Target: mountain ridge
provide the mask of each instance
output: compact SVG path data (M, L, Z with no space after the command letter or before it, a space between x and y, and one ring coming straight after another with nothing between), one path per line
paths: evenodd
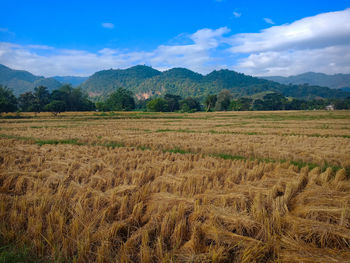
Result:
M350 96L350 93L344 91L331 89L324 87L305 85L286 85L276 82L243 74L227 69L215 70L208 74L204 75L195 72L185 68L173 68L162 72L147 66L136 66L126 69L114 69L98 71L88 78L81 86L89 95L96 100L102 99L121 86L133 92L138 99L147 99L153 96L160 96L169 93L185 97L191 96L202 98L210 94L216 94L225 89L230 90L235 98L246 96L250 96L254 94L269 91L282 93L283 95L303 99L328 98L342 98Z
M289 97L302 99L335 98L343 98L350 97L350 92L324 87L309 85L286 85L272 81L247 75L226 69L215 70L205 75L190 70L185 68L173 68L162 72L151 67L143 65L139 65L124 69L112 69L97 71L88 78L69 76L46 78L40 76L36 76L27 71L10 69L10 68L0 64L0 84L4 85L13 90L16 96L25 92L31 91L37 86L46 86L51 91L60 87L63 84L54 78L60 78L62 82L75 81L81 84L71 84L80 88L96 101L103 100L110 94L118 88L123 87L133 92L138 99L147 99L153 96L161 96L167 93L178 95L184 98L190 96L203 99L210 94L218 94L221 90L226 89L230 90L234 98L245 97L250 97L256 94L270 92L277 92Z
M287 77L278 76L260 77L261 78L269 80L278 82L282 84L290 84L288 83L297 84L303 84L307 83L310 85L314 85L323 86L335 89L340 89L350 87L350 74L345 74L339 73L331 75L326 74L322 73L310 72L306 72L304 73Z
M51 91L58 88L63 85L58 81L53 78L46 78L42 76L37 76L27 71L23 70L15 70L8 67L4 65L0 64L0 84L6 86L12 90L16 96L29 91L33 91L35 87L40 86L45 86Z

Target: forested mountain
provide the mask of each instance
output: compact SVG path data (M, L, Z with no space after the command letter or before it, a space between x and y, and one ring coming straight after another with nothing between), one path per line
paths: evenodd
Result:
M69 84L73 86L74 87L78 86L88 79L88 77L69 76L54 76L53 78L60 82L60 83L65 84Z
M155 96L162 96L168 93L180 96L184 98L190 96L203 99L210 94L216 94L225 89L229 90L232 94L234 98L247 97L253 97L257 94L265 94L271 92L277 92L289 97L293 97L301 99L330 98L345 98L350 96L350 93L344 90L332 89L324 87L309 85L286 85L260 78L249 76L226 69L216 70L206 75L203 75L184 68L175 68L162 72L147 66L140 65L125 69L117 69L103 70L95 73L84 81L80 86L82 90L87 92L94 101L103 100L114 91L121 87L130 91L139 99L146 99ZM41 86L47 87L49 92L62 86L62 83L57 80L75 85L85 79L81 77L65 77L45 78L40 76L36 76L26 71L18 70L13 70L0 64L0 84L12 89L16 96L28 91L33 91L34 87Z
M97 72L81 85L82 89L87 91L90 97L95 98L95 100L102 99L115 90L120 87L126 88L134 93L138 99L142 98L146 99L155 95L163 95L168 93L184 97L191 96L200 98L204 98L209 94L215 94L224 89L229 89L235 98L246 96L252 96L257 93L265 93L270 91L282 93L283 95L302 99L327 98L344 98L350 96L350 93L325 87L306 85L285 85L275 82L242 74L227 69L223 70L214 71L207 75L203 75L184 68L175 68L162 72L146 66L137 66L123 70L119 69L115 70L111 69Z
M126 88L134 92L135 92L138 86L147 79L157 76L162 73L150 67L138 65L124 70L119 69L115 70L112 69L108 70L103 70L95 73L90 77L82 84L82 88L87 91L90 97L95 98L105 97L109 94L116 90L120 87Z
M57 89L62 85L60 82L53 78L45 78L41 76L36 76L26 71L22 70L14 70L0 64L0 84L6 86L12 90L16 96L25 92L29 91L33 91L35 87L39 86L43 86L47 87L51 91Z
M288 83L297 84L304 84L306 83L310 85L315 85L332 88L337 89L346 87L350 87L350 74L341 74L329 75L321 73L308 72L302 74L293 76L285 77L278 76L264 77L262 78L269 80L278 82L282 84L290 84Z

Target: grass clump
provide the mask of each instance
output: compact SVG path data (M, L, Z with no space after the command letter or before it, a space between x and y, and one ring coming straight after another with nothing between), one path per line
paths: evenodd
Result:
M61 140L57 139L51 139L45 140L37 139L36 141L35 139L35 144L37 144L41 146L44 145L48 144L51 145L63 144L80 145L86 145L85 143L81 142L77 139L65 139Z

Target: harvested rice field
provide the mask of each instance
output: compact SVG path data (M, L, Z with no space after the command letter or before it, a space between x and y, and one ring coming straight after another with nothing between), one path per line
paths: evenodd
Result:
M183 114L177 113L148 113L128 112L116 113L64 113L54 117L47 113L14 115L3 115L0 119L0 231L2 260L23 254L23 262L291 262L350 262L350 111L281 111L277 112L227 112Z

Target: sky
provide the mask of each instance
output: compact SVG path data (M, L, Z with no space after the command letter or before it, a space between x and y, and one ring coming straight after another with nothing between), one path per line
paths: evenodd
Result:
M87 76L104 69L127 68L139 64L151 66L160 70L165 70L175 67L184 67L203 74L225 68L255 76L289 76L311 71L329 74L350 73L350 0L287 1L227 0L186 0L169 1L153 0L143 1L129 0L101 1L13 0L1 0L0 33L0 63L12 68L27 70L34 74L48 77L53 76Z

